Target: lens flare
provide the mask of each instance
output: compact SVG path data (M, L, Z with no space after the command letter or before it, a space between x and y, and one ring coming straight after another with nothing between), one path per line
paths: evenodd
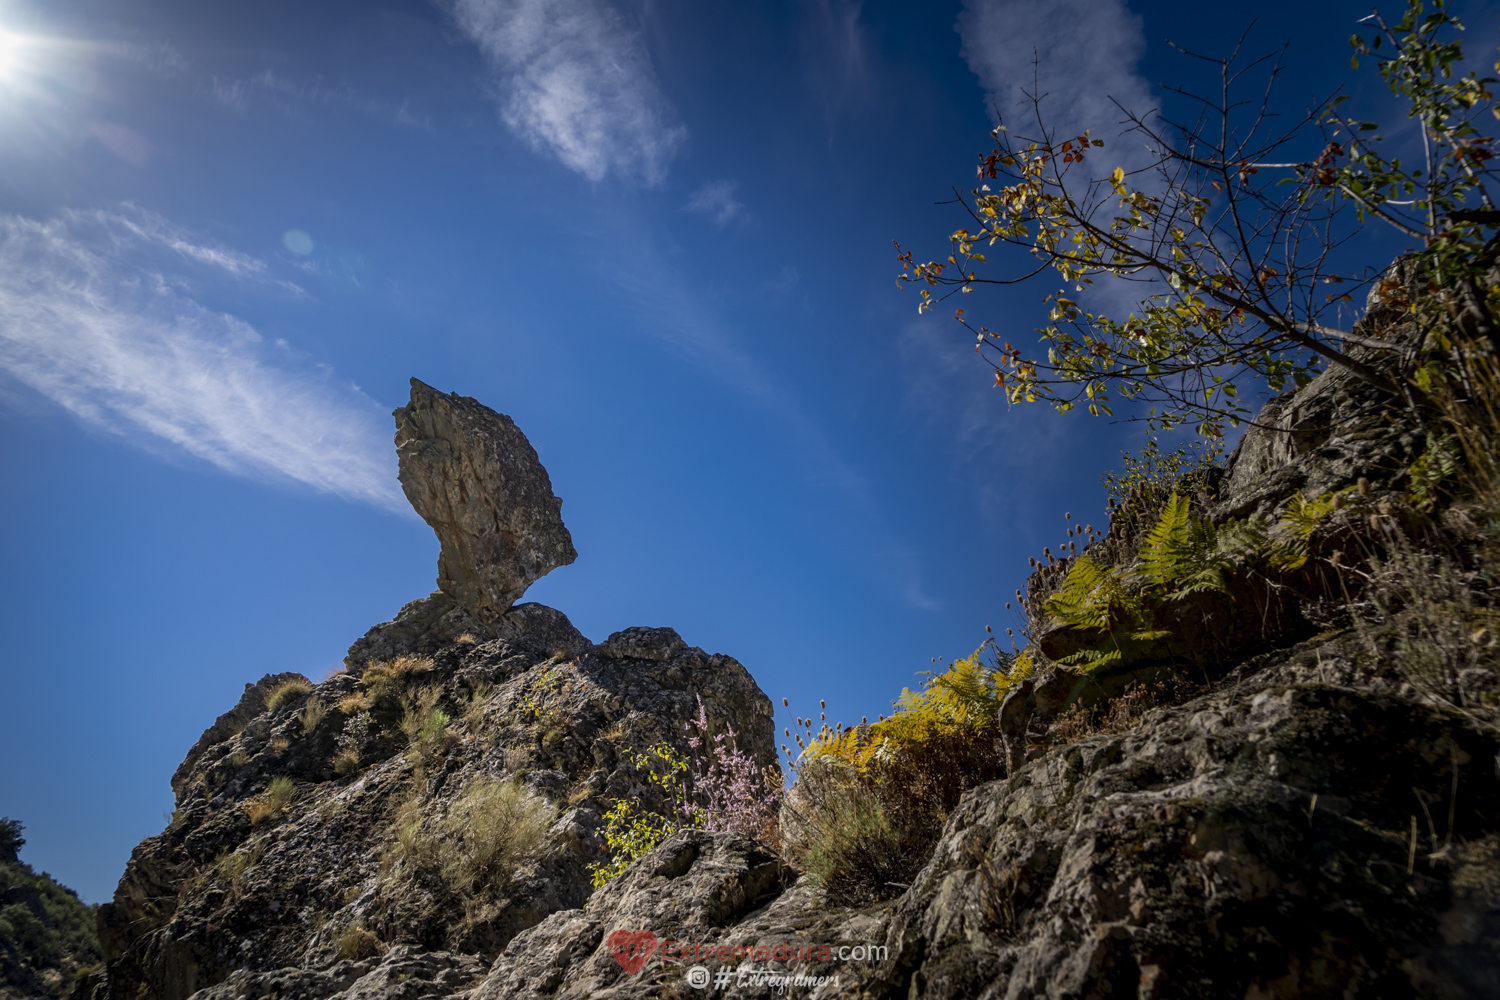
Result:
M283 236L283 244L291 252L299 256L306 256L312 253L314 246L312 238L302 230L296 229L290 229Z

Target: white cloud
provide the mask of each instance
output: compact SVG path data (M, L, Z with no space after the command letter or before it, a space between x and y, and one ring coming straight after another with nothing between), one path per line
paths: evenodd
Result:
M743 214L745 206L735 196L737 182L729 180L706 182L692 195L687 204L690 210L706 216L717 226L722 227Z
M243 320L205 308L189 294L195 283L229 278L270 282L264 262L199 241L161 218L127 206L117 212L67 212L47 221L0 214L0 369L93 426L148 446L162 441L233 474L297 480L319 490L398 511L408 510L395 478L395 459L385 410L356 389L333 384L327 372L296 357L284 343L269 344Z
M958 24L962 39L962 54L987 91L988 98L1015 132L1035 134L1035 118L1023 92L1039 90L1046 95L1042 108L1048 123L1064 135L1088 129L1109 139L1118 134L1124 115L1114 102L1140 115L1155 107L1149 83L1134 68L1146 49L1141 20L1122 0L966 0Z
M1107 145L1092 152L1086 165L1093 176L1104 176L1117 165L1129 172L1145 171L1131 180L1132 188L1154 189L1161 181L1149 168L1158 161L1141 134L1121 135L1129 128L1124 109L1144 118L1158 106L1150 85L1135 69L1146 48L1141 16L1131 12L1125 0L966 0L958 21L963 55L1014 136L1038 137L1036 112L1026 94L1041 91L1043 122L1062 139L1088 130ZM1147 275L1134 280L1101 280L1091 288L1071 290L1092 310L1121 318L1135 308L1143 298L1159 290ZM1039 277L1037 299L1056 288L1057 273L1050 271Z
M565 165L597 183L611 171L656 185L664 180L669 163L687 134L660 90L642 34L604 0L452 0L453 17L503 77L500 97L504 123L534 147L554 156Z

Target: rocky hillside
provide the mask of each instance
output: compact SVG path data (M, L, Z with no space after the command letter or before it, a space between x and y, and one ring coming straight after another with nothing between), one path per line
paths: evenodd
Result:
M20 821L0 817L0 1000L63 997L71 993L76 975L98 965L102 956L95 928L95 908L83 904L74 892L19 860L19 852L25 842Z
M681 997L701 995L847 997L1493 997L1500 992L1500 620L1488 589L1494 512L1452 480L1454 445L1423 419L1336 369L1270 404L1222 469L1204 469L1191 488L1143 481L1118 503L1108 532L1083 531L1039 564L1022 599L1031 646L1004 664L1004 701L990 719L1005 778L968 783L904 881L878 876L858 906L808 872L806 810L822 807L844 838L886 844L888 815L802 798L775 836L683 829L597 890L587 868L604 857L603 814L621 799L658 811L667 806L638 755L660 741L690 756L684 728L700 704L765 766L774 762L772 705L738 662L691 648L670 629L628 629L595 646L554 609L514 602L532 580L574 556L545 472L508 418L414 382L412 405L396 413L403 486L443 543L438 590L354 643L343 672L314 685L293 674L263 678L203 735L173 779L179 806L170 828L136 848L114 901L101 915L108 970L79 988L102 998ZM1400 272L1373 296L1361 333L1424 346L1400 305ZM861 779L833 770L824 787L859 793ZM911 765L897 746L881 766Z

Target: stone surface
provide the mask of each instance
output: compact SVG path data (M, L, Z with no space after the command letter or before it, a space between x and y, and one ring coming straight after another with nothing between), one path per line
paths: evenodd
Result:
M1129 733L1094 737L1045 754L1011 778L972 790L951 817L933 858L900 902L887 939L894 962L864 987L872 994L917 998L1211 997L1500 996L1500 810L1496 729L1473 714L1430 702L1403 687L1361 637L1347 636L1278 654L1203 698L1154 712ZM1436 844L1423 818L1414 868L1409 872L1411 819L1422 815L1417 793L1442 814L1455 779L1460 790L1451 849L1439 818ZM1496 661L1491 654L1485 671L1493 690Z
M553 493L551 482L534 449L511 419L468 397L440 392L412 378L410 404L394 411L400 482L415 510L434 530L441 542L437 587L480 622L492 623L520 598L530 584L557 567L570 564L578 557L560 514L561 502Z
M741 835L686 830L660 845L614 882L594 894L586 909L555 913L511 942L473 994L474 1000L497 1000L671 997L704 995L684 980L691 966L733 970L731 985L715 996L850 996L857 966L837 961L837 948L872 944L881 946L892 906L853 911L830 908L820 891L785 868L767 848ZM609 937L618 932L650 932L658 944L640 969L628 972L614 956ZM752 969L809 977L822 985L778 986L753 982ZM792 950L810 957L791 959Z

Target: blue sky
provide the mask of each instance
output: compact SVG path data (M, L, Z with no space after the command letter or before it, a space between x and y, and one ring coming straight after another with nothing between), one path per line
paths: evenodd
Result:
M933 257L959 222L943 200L986 148L990 106L1011 102L1038 52L1044 84L1066 114L1108 133L1107 94L1144 106L1201 71L1163 41L1221 52L1258 16L1253 46L1292 45L1282 95L1294 109L1343 80L1378 106L1378 85L1349 71L1346 39L1368 2L1202 7L1184 24L1180 4L1110 0L688 3L683 0L361 0L357 2L0 2L0 391L6 488L0 492L0 812L27 823L25 858L98 902L108 898L133 844L162 828L172 771L201 731L265 671L325 675L359 634L433 588L438 543L398 492L389 411L405 401L409 376L477 399L515 418L547 464L581 557L533 586L527 597L560 608L595 642L628 625L672 625L691 644L740 658L771 696L805 713L826 697L831 719L876 715L935 658L970 653L1025 578L1027 557L1063 536L1062 512L1102 525L1100 475L1142 430L1036 408L1007 411L961 330L895 287L893 239ZM973 311L1024 332L1039 323L1045 284L986 295ZM1473 8L1471 46L1494 40L1494 9Z

